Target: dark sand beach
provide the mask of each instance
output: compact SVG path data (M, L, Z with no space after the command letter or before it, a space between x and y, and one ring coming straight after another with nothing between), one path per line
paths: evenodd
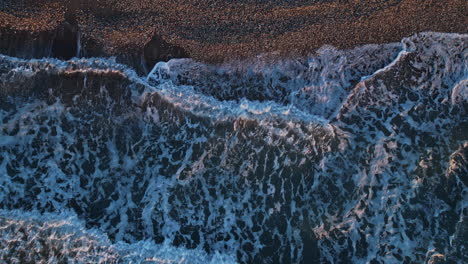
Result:
M358 264L409 263L445 264L468 263L468 55L468 0L33 0L0 0L0 263L118 263L193 264L224 263L293 264L354 263Z
M21 0L23 1L6 1L0 7L0 31L2 35L2 43L9 36L26 32L32 35L47 31L53 31L68 18L75 21L80 32L85 55L107 55L130 54L143 50L144 46L156 35L168 43L181 48L185 51L180 54L207 62L217 62L248 57L264 53L276 52L283 56L300 56L307 55L326 44L342 49L369 43L378 43L399 42L401 38L425 31L466 33L468 28L467 5L465 0L433 0L339 1L229 1L181 0L172 1L130 0L114 1L110 0L42 1Z

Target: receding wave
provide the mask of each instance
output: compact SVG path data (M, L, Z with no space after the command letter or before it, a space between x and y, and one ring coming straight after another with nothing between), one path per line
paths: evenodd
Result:
M60 263L64 262L81 263L156 263L160 264L181 263L236 263L232 257L217 254L210 256L203 251L191 250L185 250L181 248L176 248L167 243L158 245L151 241L140 241L134 244L130 244L123 242L112 243L105 234L96 229L87 229L84 223L78 219L74 213L65 212L59 213L48 213L26 212L18 210L0 210L0 244L2 248L0 255L1 259L19 263Z
M59 259L66 255L75 256L84 262L102 259L119 262L139 261L153 258L157 261L196 263L201 261L255 263L322 263L326 262L381 263L462 261L464 257L466 223L468 127L468 84L467 35L435 33L421 33L396 43L362 46L345 52L326 46L308 59L281 59L271 55L214 66L186 59L158 63L148 76L139 76L132 70L109 59L97 58L63 61L51 59L29 60L0 56L0 173L1 243L7 243L2 256L13 258L46 256L29 252L32 243L42 243L42 248L55 247L47 256ZM19 228L48 238L20 237ZM93 251L87 254L82 251L83 246Z

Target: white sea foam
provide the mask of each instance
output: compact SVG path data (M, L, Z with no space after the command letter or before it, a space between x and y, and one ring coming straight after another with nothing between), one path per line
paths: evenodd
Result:
M325 46L316 55L304 60L278 60L264 57L217 66L181 59L158 63L146 78L111 59L94 58L63 61L53 59L29 60L0 56L0 190L0 218L4 227L0 241L12 242L9 237L21 234L7 231L22 227L46 235L45 244L59 236L64 254L76 254L86 260L152 261L182 263L236 261L243 262L340 262L367 263L373 260L388 263L431 261L440 257L456 261L461 259L462 231L466 223L466 187L461 179L466 172L466 137L463 132L466 122L467 84L466 35L426 33L404 39L401 43L370 45L344 51ZM34 237L18 239L25 250L38 240ZM0 251L6 256L15 250ZM93 251L84 254L83 247Z
M131 244L120 241L113 244L104 233L97 229L87 229L83 221L78 219L73 212L49 213L26 212L18 210L0 210L0 243L1 247L0 254L0 259L23 262L59 262L64 261L76 263L156 263L162 264L173 263L215 264L222 263L227 264L236 262L233 257L216 253L209 255L199 250L189 250L182 248L177 248L167 243L159 244L149 241L141 241Z

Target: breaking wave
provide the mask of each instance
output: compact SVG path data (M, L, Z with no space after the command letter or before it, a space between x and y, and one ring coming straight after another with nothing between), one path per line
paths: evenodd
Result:
M0 210L0 243L1 247L0 258L16 263L61 263L65 262L72 263L157 263L161 264L182 263L236 263L233 258L216 254L209 257L204 251L188 250L173 247L167 243L163 244L156 244L151 241L141 241L131 244L120 241L116 243L112 243L105 234L95 229L87 229L81 220L77 219L76 214L68 212L40 214L36 212L25 212L17 210Z
M0 55L0 213L2 258L45 260L75 257L80 261L137 262L147 260L164 263L234 262L249 263L326 263L345 262L360 263L461 262L465 259L467 220L468 85L467 35L435 33L422 33L391 44L368 45L344 51L325 46L308 59L285 60L271 55L214 66L186 59L158 63L148 76L142 76L110 59L95 58L64 61L52 59L26 60Z

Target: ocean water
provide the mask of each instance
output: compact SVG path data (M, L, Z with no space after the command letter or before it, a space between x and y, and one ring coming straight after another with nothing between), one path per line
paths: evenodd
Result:
M462 263L467 261L468 99L468 35L437 33L420 33L396 43L362 46L347 51L326 46L307 59L280 59L270 54L214 66L183 58L158 63L147 76L138 76L133 70L110 59L92 58L63 61L52 59L26 60L0 55L0 259L15 263L44 263L65 261L79 263L400 263Z

